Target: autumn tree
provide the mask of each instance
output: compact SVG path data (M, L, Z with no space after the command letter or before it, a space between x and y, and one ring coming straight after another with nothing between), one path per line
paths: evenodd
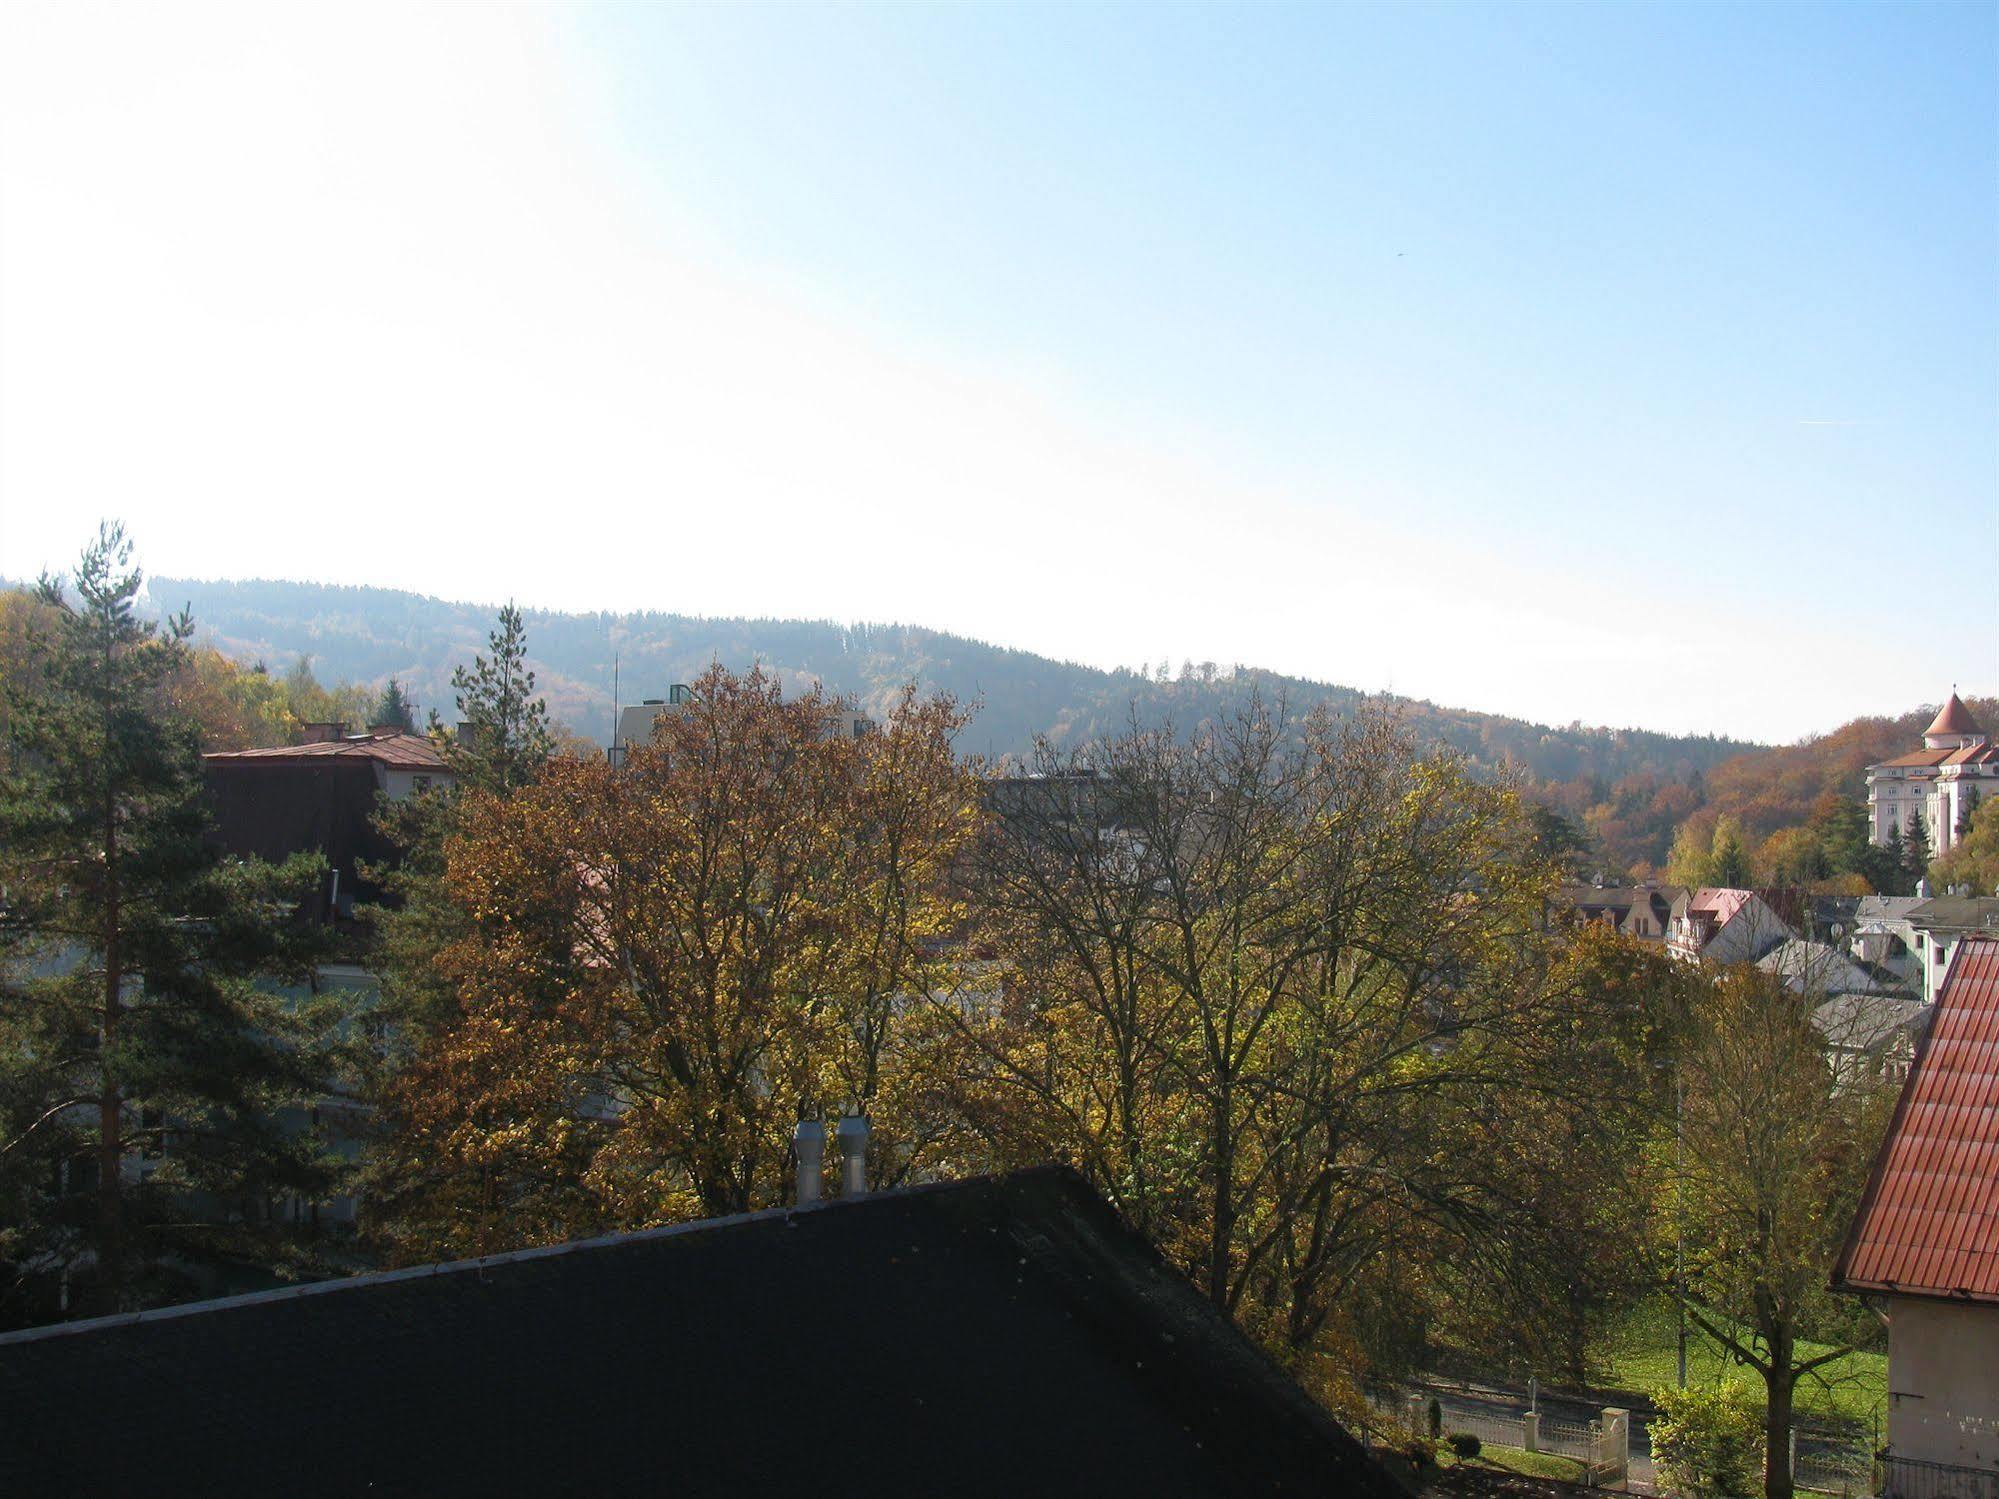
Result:
M1823 995L1791 992L1778 977L1742 965L1712 973L1695 994L1690 1025L1677 1061L1684 1103L1672 1147L1677 1159L1668 1179L1675 1201L1659 1221L1684 1228L1685 1264L1675 1286L1690 1320L1763 1382L1766 1395L1764 1478L1769 1499L1790 1499L1793 1489L1788 1440L1799 1383L1823 1373L1851 1349L1838 1335L1840 1316L1827 1291L1828 1278L1862 1190L1893 1095L1881 1080L1860 1072L1835 1075L1813 1015ZM1805 1341L1830 1334L1835 1347L1806 1353Z
M445 885L445 845L457 827L465 799L478 794L502 800L538 779L557 748L545 701L536 694L536 677L527 663L525 623L519 610L510 604L502 609L485 651L453 671L458 730L449 730L431 714L430 733L451 773L448 783L378 807L377 827L400 852L393 866L367 871L388 894L386 904L365 914L373 928L383 1001L380 1023L403 1034L407 1042L452 1015L453 987L438 954L470 939L473 930L463 909L452 901Z
M215 1256L282 1264L295 1254L259 1207L290 1195L313 1201L330 1193L336 1165L311 1135L284 1131L279 1111L323 1092L339 1070L338 1013L329 1002L280 994L278 983L308 984L320 943L290 918L323 866L305 857L278 868L223 858L208 844L198 728L175 708L173 688L186 663L189 620L147 624L134 612L141 579L121 528L107 525L83 554L72 580L44 577L25 639L26 673L8 687L7 772L0 784L0 875L7 984L0 996L0 1170L7 1177L5 1239L14 1263L77 1274L97 1310L110 1311L179 1294L178 1270Z
M599 760L553 760L527 785L470 789L444 845L444 890L464 929L436 958L454 1002L389 1085L383 1179L401 1185L382 1199L377 1221L399 1253L421 1255L744 1210L784 1199L791 1128L802 1115L857 1110L891 1118L871 1172L883 1184L922 1168L951 1123L934 1105L936 1067L918 1054L930 1020L909 998L939 989L937 942L962 922L945 877L977 819L973 782L950 748L962 718L950 703L904 695L878 733L857 739L827 733L829 703L816 693L785 702L774 678L712 669L683 713L661 715L651 743L631 746L621 767Z
M1978 802L1956 844L1933 866L1939 889L1957 883L1970 884L1974 894L1999 893L1999 796Z
M1536 855L1536 834L1510 790L1476 780L1447 752L1418 753L1397 723L1376 713L1343 724L1319 715L1298 723L1252 697L1187 735L1139 727L1065 755L1043 746L1034 777L993 788L1002 800L974 868L982 938L1004 963L1003 1001L963 1018L969 1080L1029 1149L1068 1155L1169 1251L1212 1300L1301 1366L1362 1333L1343 1319L1387 1276L1411 1272L1425 1248L1485 1241L1506 1210L1481 1139L1522 1077L1523 1049L1551 997L1537 932L1557 867Z
M1575 928L1554 956L1547 1013L1510 1048L1519 1068L1514 1085L1497 1096L1502 1110L1485 1125L1478 1152L1506 1209L1484 1241L1451 1257L1448 1290L1449 1344L1487 1367L1561 1373L1577 1387L1601 1382L1613 1332L1641 1300L1657 1291L1649 1244L1658 1191L1643 1163L1674 1108L1670 1064L1685 1024L1687 995L1698 974L1651 944L1591 923Z

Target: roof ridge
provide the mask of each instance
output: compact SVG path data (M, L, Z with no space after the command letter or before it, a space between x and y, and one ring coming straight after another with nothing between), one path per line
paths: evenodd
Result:
M0 1348L112 1328L172 1320L208 1313L487 1269L596 1249L656 1241L838 1209L856 1209L942 1191L990 1186L1001 1181L1074 1174L1062 1165L1043 1165L1012 1172L909 1185L852 1197L835 1198L600 1235L489 1255L329 1278L265 1290L50 1324L0 1333Z

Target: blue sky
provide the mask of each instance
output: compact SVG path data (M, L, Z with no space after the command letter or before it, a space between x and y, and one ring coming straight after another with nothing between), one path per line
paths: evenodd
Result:
M1530 716L1787 737L1999 682L1999 416L1999 31L1992 6L1051 7L434 9L23 13L2 118L9 186L0 250L1 571L61 560L97 512L127 515L156 571L325 577L549 604L910 619L1102 664L1212 657ZM81 408L131 420L141 441L93 443ZM78 348L141 350L110 384Z

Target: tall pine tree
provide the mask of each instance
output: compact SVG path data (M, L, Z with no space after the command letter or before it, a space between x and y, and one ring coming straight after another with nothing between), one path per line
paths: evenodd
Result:
M1913 892L1917 883L1926 877L1932 854L1930 838L1924 816L1919 812L1911 818L1910 825L1904 837L1903 857L1905 877L1908 889Z
M82 1305L105 1312L187 1294L188 1272L203 1260L282 1265L304 1252L268 1223L267 1203L290 1195L314 1201L332 1191L335 1164L311 1136L281 1126L281 1111L323 1093L337 1064L338 1017L323 1000L284 998L274 985L309 986L320 935L293 917L324 864L301 856L280 867L226 859L210 844L197 726L174 711L170 683L184 667L191 624L184 615L162 628L138 619L133 605L142 583L121 527L106 525L83 554L72 584L45 576L22 679L8 693L6 774L0 780L0 884L5 890L0 1032L0 1249L10 1263L79 1282Z
M501 609L497 628L489 636L490 655L476 655L471 666L454 668L452 680L459 709L460 734L448 745L447 758L462 788L487 790L503 796L534 780L554 750L546 701L535 695L536 675L526 664L526 631L521 611L511 602Z
M414 733L416 729L415 705L410 700L396 677L391 676L381 695L370 718L371 726L395 727L406 733Z

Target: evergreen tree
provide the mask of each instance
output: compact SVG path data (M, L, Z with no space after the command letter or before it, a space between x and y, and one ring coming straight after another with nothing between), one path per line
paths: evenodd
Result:
M184 663L191 623L184 614L159 628L134 614L141 579L121 527L106 525L83 554L72 587L46 576L37 590L43 610L28 638L25 679L8 693L6 776L0 779L0 885L6 892L0 947L9 979L0 991L0 1243L6 1259L87 1283L86 1303L106 1312L185 1293L180 1273L205 1258L283 1262L297 1257L247 1204L331 1194L333 1163L313 1139L284 1133L278 1111L326 1089L336 1017L322 1001L289 1002L266 984L309 981L320 940L291 917L324 866L314 857L277 867L226 860L210 845L197 727L173 708L172 680Z
M1885 895L1907 895L1913 890L1913 879L1907 874L1908 866L1907 845L1898 821L1891 821L1888 837L1881 849L1882 856L1878 868L1881 879L1875 882L1877 891Z
M1831 874L1868 874L1870 844L1865 804L1853 797L1828 795L1815 807L1810 826L1824 851Z
M405 733L416 733L416 719L415 706L405 693L396 677L391 675L370 718L371 725L395 726Z
M1925 820L1919 811L1912 819L1904 839L1903 865L1909 889L1913 891L1916 883L1926 877L1931 859L1931 845Z
M1955 828L1955 838L1960 841L1970 833L1977 810L1982 799L1981 789L1974 785L1968 789L1962 801L1960 815Z
M509 603L489 637L490 655L481 655L452 673L462 733L448 735L433 713L431 727L457 780L450 791L424 793L382 806L376 825L402 852L396 867L367 871L389 895L387 907L368 913L376 934L385 1018L392 1022L398 1040L369 1086L380 1089L406 1059L407 1051L455 1013L456 993L436 958L470 931L466 918L444 887L445 842L459 826L467 793L486 793L502 799L539 779L554 749L545 701L534 696L535 674L526 666L525 627L520 611Z
M472 666L455 668L452 679L464 732L450 745L447 757L462 786L507 794L535 780L554 750L546 701L535 696L536 676L526 664L525 625L519 609L510 602L500 612L498 627L488 636L492 654L475 656Z

